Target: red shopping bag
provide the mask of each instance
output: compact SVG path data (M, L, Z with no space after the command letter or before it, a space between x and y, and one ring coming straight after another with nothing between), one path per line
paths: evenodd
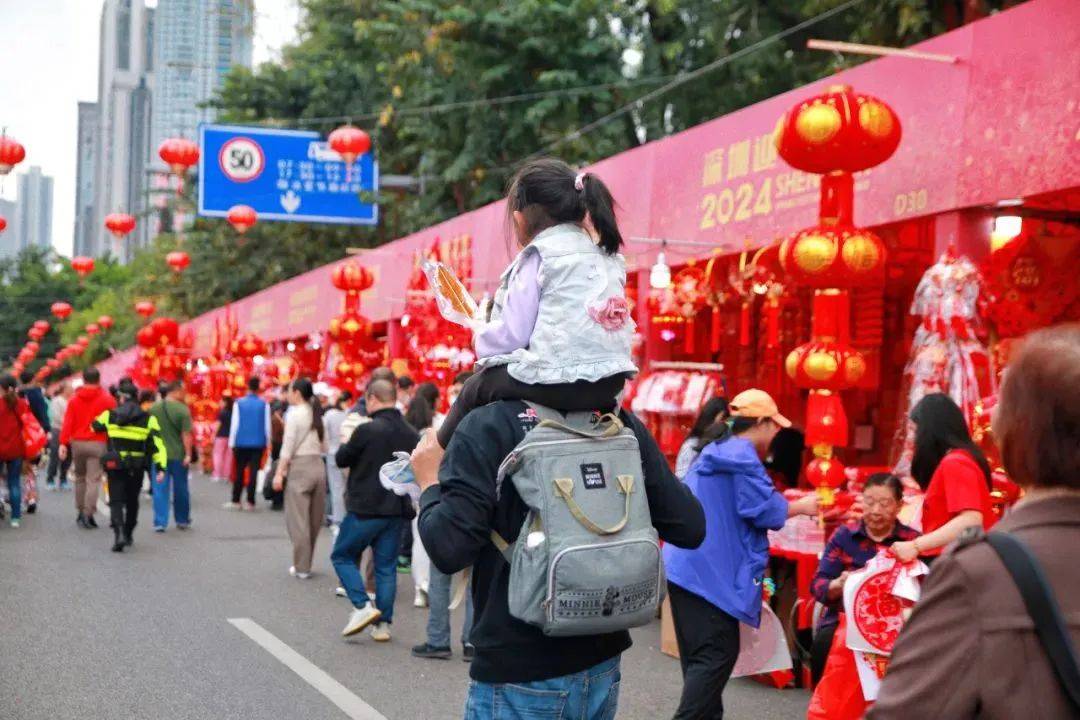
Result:
M871 705L865 700L856 664L854 652L846 646L846 616L841 614L840 619L821 680L814 692L807 713L807 720L860 720Z
M24 446L24 459L31 460L38 457L47 444L47 435L26 403L20 403L19 412L19 419L22 430L22 438Z

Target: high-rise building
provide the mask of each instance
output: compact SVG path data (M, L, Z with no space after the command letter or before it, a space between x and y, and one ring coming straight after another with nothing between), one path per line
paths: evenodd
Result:
M78 102L78 109L76 190L74 224L74 236L73 247L74 255L96 256L102 253L97 244L100 234L95 226L94 189L95 185L95 153L98 135L98 104L91 102Z
M17 219L17 206L15 202L0 198L0 215L6 220L6 229L0 233L0 259L12 257L18 254L18 241L19 237Z
M142 0L105 0L100 22L99 80L98 87L98 141L95 149L94 220L91 226L94 256L111 250L123 261L130 260L133 250L144 242L147 235L145 219L148 202L146 186L151 134L149 127L153 86L153 38L154 10L146 7ZM124 243L115 243L103 226L104 216L117 210L134 214L140 220L137 228Z
M39 247L48 248L52 246L53 178L43 174L39 166L31 166L28 171L17 176L17 196L16 219L18 236L17 247L19 251L29 247Z

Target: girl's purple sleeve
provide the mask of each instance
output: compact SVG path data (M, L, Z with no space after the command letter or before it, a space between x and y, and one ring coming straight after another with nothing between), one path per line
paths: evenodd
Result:
M538 253L531 252L520 262L511 279L500 318L488 324L476 333L474 342L477 356L483 358L510 353L515 350L528 347L539 311L540 291L539 278L540 258Z

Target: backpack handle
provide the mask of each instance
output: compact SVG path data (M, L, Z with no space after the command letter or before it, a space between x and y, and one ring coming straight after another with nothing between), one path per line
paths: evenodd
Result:
M556 428L580 436L590 438L611 438L619 435L624 428L623 422L613 413L606 413L599 418L597 426L606 425L602 430L592 431L574 427L552 419L544 419L537 426Z
M621 520L610 528L605 528L598 525L587 516L573 498L573 481L568 478L558 478L553 481L557 495L565 501L571 514L581 525L594 534L604 536L616 534L624 528L628 522L630 513L631 494L633 491L634 479L633 475L618 475L617 480L619 489L625 496L624 514Z

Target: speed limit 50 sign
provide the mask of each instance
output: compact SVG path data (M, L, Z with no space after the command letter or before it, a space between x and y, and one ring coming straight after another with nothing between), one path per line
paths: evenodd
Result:
M316 132L257 127L205 124L200 127L199 200L198 211L201 216L225 217L232 206L245 203L255 209L260 220L360 224L376 224L378 216L378 206L368 201L378 191L378 167L371 152L357 158L350 167L328 145L325 139Z

